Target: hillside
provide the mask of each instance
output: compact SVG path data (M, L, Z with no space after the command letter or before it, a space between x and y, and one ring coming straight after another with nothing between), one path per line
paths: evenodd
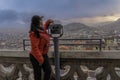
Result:
M88 34L92 34L90 35L94 34L94 32L96 29L92 27L90 27L84 24L80 23L69 23L71 24L64 25L64 36L73 37L71 38L75 37L73 38L79 38L83 35L89 36L88 35Z
M81 23L71 23L64 26L64 28L65 31L75 31L83 29L89 29L91 28Z
M110 33L114 31L115 31L119 32L120 30L120 19L117 20L117 21L109 23L109 24L97 27L99 28L97 29L103 30L105 32L110 32Z

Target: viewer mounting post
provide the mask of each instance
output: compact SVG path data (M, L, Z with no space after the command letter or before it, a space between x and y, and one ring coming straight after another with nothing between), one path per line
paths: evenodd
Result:
M54 58L55 61L55 80L60 80L60 63L59 50L59 42L58 38L62 36L63 34L63 26L60 24L53 24L49 26L48 32L53 39L54 45L54 53L55 57L54 55L55 59Z

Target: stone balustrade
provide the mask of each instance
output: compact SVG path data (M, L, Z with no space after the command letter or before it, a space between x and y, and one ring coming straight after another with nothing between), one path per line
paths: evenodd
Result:
M64 50L66 51L60 51L60 63L61 71L60 69L61 75L61 80L120 80L120 51L84 51L68 51ZM8 50L10 51L0 51L0 80L34 80L33 77L33 70L29 60L29 52L27 51L12 51ZM53 51L51 51L49 52L50 62L52 67L52 71L51 80L54 80L54 60L54 56Z

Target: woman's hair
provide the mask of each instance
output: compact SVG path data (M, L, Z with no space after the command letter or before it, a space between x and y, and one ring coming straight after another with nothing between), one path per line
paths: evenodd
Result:
M38 29L40 26L40 20L42 20L42 18L40 16L36 15L34 15L31 20L30 33L31 31L34 32L37 38L41 38L40 37Z

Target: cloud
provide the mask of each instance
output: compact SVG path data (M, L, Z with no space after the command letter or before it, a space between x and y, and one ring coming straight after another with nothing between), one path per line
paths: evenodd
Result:
M89 25L93 25L99 23L105 22L114 21L118 20L120 18L120 14L110 14L110 15L96 16L89 17L79 18L74 18L63 20L64 23L69 23L73 22L82 23Z
M0 23L7 22L13 22L17 20L18 18L18 13L16 11L10 10L0 10Z
M22 22L22 21L26 23L30 22L31 18L33 15L37 15L44 16L44 14L42 14L39 12L30 12L32 13L24 12L18 12L14 10L0 10L0 23L4 23L9 22L9 23L14 22Z
M14 10L18 12L37 12L35 11L42 13L46 15L53 16L56 18L67 19L67 18L80 17L87 17L85 16L89 17L92 16L105 15L111 13L109 12L117 13L115 12L120 12L119 8L120 2L119 0L33 0L35 1L31 0L0 0L0 8L6 9L10 9Z
M26 24L31 23L27 20L29 20L28 16L32 17L28 14L26 13L21 14L23 13L19 13L13 10L0 10L0 28L4 27L8 28L9 27L13 28L12 27L16 28L14 27L25 27ZM24 15L24 16L23 17L23 15Z
M34 12L34 11L30 13L28 12L18 12L14 10L0 10L0 27L10 27L8 26L13 27L21 27L19 26L23 27L27 26L25 25L30 26L31 19L33 15L45 16L46 17L42 20L45 20L52 17L50 16L49 18L48 14L47 16L39 12Z
M113 19L115 15L110 15L112 14L118 14L120 11L119 6L120 8L120 0L0 0L0 6L1 10L0 11L0 23L10 23L15 22L23 24L30 23L30 20L32 16L36 14L40 15L45 16L45 20L49 18L51 18L59 20L64 20L64 22L74 22L72 21L80 22L84 22L89 23L90 21L94 22L109 21L111 20L110 16L113 18L111 19ZM109 17L109 18L104 16L104 15L108 15ZM104 18L106 19L103 19Z

